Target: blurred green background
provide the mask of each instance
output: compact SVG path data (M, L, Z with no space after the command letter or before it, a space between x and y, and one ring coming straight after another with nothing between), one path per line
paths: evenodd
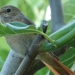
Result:
M1 7L5 5L13 5L17 7L30 19L34 22L35 22L36 25L40 25L41 21L44 19L47 7L49 5L49 1L47 0L0 0L0 7ZM64 13L65 24L66 24L71 21L75 18L75 9L74 11L75 5L75 0L62 0L63 9ZM75 47L74 49L73 47L69 49L64 55L60 57L62 63L66 65L68 66L66 67L68 67L74 71L75 71L74 64L75 60L74 62L75 54L74 56L75 51ZM8 54L10 50L10 48L7 44L4 38L5 37L0 37L0 71L2 67ZM49 75L48 72L49 72L48 68L44 67L46 68L44 68L36 73L35 75L44 75L48 74ZM53 75L52 73L51 75Z

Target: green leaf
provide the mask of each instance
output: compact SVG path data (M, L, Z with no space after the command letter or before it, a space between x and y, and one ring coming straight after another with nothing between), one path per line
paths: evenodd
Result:
M2 67L4 63L4 62L0 56L0 71Z
M66 51L66 53L64 55L60 56L60 59L63 64L65 64L68 68L72 68L72 67L75 62L75 48L71 47ZM75 69L74 70L75 72Z
M74 11L75 5L75 0L62 0L63 4L64 16L66 24L67 23L71 21L75 18L75 9Z
M38 30L40 29L35 27L37 26L24 24L20 22L12 22L10 23L6 23L6 26L8 27L4 27L2 26L1 25L0 36L4 36L16 34L25 34L34 33L43 35L45 38L55 46L54 43L54 41L47 35L40 30Z
M9 28L13 29L13 31L16 30L29 29L33 29L34 30L35 29L36 31L36 27L33 25L29 25L19 22L13 22L9 23L6 23L6 26Z
M46 75L47 71L48 73L48 69L49 68L45 67L43 68L34 74L35 75Z
M13 22L11 23L7 23L6 26L7 27L5 27L1 25L0 26L1 30L0 28L0 36L4 36L16 34L24 34L28 33L26 34L33 33L39 33L35 26L31 25L27 25L22 23L17 22Z

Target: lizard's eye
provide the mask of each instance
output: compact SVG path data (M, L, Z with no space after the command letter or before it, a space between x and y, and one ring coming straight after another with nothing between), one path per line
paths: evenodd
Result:
M6 12L9 12L7 13L11 12L11 9L7 9Z

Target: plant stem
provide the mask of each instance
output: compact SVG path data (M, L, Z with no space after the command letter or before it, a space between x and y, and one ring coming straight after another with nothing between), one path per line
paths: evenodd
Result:
M59 29L64 26L64 17L63 13L62 4L61 0L49 0L50 2L51 11L51 15L52 27L52 32L54 32L58 30Z
M50 42L56 47L55 42L55 41L51 39L48 35L42 32L40 33Z
M56 40L62 37L68 33L75 28L75 20L72 21L66 25L62 28L55 32L48 37L50 37L54 40Z
M41 47L44 52L46 51L51 52L49 51L53 51L63 46L72 40L75 36L75 28L72 30L67 34L61 38L57 40L56 39L55 45L56 43L57 48L50 43L43 41L42 45L41 43L42 47Z

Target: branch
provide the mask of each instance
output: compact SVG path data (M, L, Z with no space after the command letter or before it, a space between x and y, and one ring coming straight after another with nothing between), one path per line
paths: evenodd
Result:
M10 50L10 51L6 60L4 64L0 73L0 75L14 75L14 74L18 68L21 63L23 59L23 56L19 54L13 50Z
M29 70L26 74L25 71L23 75L33 75L39 70L44 67L46 66L38 59L35 59L31 66L30 65Z
M28 52L22 62L15 74L16 75L22 75L24 72L24 75L27 75L27 73L29 70L29 69L35 58L39 53L40 52L39 45L39 43L45 38L43 36L38 34L38 36L37 34L31 45ZM44 27L42 28L48 29L47 28L47 25ZM44 26L45 22L44 20L42 24ZM42 30L45 32L46 32L46 30ZM46 27L46 28L45 28L45 27Z
M62 7L61 0L48 0L50 1L51 13L52 26L52 32L54 32L62 27L63 27L64 23L64 19Z

